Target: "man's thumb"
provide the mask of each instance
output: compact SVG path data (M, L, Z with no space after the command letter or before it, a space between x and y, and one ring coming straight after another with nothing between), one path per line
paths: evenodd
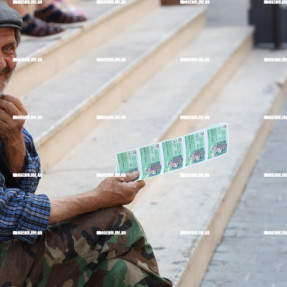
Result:
M127 173L125 178L124 179L125 182L129 182L134 180L139 177L139 172L137 171L135 171L131 173Z

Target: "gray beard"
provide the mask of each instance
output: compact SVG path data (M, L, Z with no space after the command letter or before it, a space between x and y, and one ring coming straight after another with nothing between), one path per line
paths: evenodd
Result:
M6 87L8 83L7 79L4 83L3 89L0 91L0 94L3 94Z
M0 92L0 96L1 95L5 92L4 91L8 84L12 74L12 72L4 82L3 88Z
M17 61L13 69L11 70L10 71L10 72L7 77L5 81L4 80L4 84L2 90L0 91L0 95L3 94L3 93L9 82L14 70L15 70L17 63Z

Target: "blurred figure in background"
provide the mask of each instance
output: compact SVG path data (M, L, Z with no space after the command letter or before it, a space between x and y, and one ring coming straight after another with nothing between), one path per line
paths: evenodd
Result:
M84 15L83 11L79 10L73 5L69 3L68 4L68 0L56 0L55 2L54 0L54 5L63 11L68 12L75 15L84 16Z
M85 21L87 20L83 13L72 6L68 4L66 0L42 0L43 3L35 5L36 8L33 15L30 14L25 4L13 4L13 0L8 0L7 2L11 8L15 9L21 16L23 20L23 28L21 32L24 35L39 37L49 36L63 32L65 30L58 24L71 24Z

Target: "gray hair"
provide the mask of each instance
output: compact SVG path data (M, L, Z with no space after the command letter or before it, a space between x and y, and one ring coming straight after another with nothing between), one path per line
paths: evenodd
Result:
M15 38L17 45L18 46L20 42L21 38L21 33L19 29L15 29Z

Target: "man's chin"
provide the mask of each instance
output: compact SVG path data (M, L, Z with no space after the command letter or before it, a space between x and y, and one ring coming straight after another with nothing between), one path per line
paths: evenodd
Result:
M0 84L0 95L2 95L4 91L5 87L5 85Z
M2 84L1 82L0 87L0 94L1 96L4 92L5 88L6 88L7 84Z
M4 91L8 84L9 80L11 76L11 74L8 78L6 77L1 76L0 78L1 79L0 81L0 95L4 93ZM2 77L5 78L4 82L1 78L2 78Z

